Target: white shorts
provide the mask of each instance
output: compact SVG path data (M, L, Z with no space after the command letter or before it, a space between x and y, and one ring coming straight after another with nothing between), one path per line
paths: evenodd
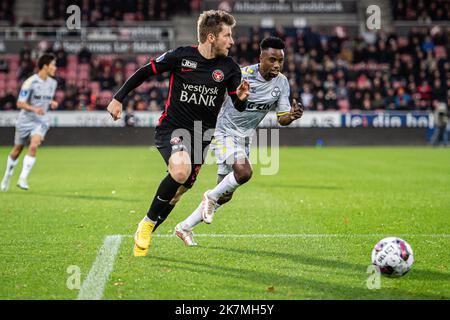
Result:
M46 123L36 122L28 122L30 123L23 124L19 123L16 125L14 143L16 145L27 145L31 136L37 135L41 136L43 141L46 134L49 128L49 127Z
M232 166L233 164L238 163L246 159L248 160L249 156L251 141L251 137L243 137L219 135L215 135L211 143L211 148L213 151L217 160L218 168L218 175L226 175L233 171Z

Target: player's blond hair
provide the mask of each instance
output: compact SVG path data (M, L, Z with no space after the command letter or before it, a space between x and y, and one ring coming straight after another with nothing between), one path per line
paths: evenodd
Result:
M220 10L209 10L203 12L199 17L197 24L198 42L202 43L206 42L208 34L212 33L214 36L218 36L218 35L222 30L223 25L234 27L236 23L235 18L230 14L224 11Z

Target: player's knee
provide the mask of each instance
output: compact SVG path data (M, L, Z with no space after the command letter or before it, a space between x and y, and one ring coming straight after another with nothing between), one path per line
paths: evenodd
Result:
M190 169L182 168L178 169L176 169L171 171L170 174L175 181L181 184L185 183L189 177L191 172L190 173Z
M36 153L37 149L39 145L40 144L35 143L31 143L29 147L29 151L33 153Z
M16 160L19 156L23 148L22 146L15 146L12 151L11 150L10 157L14 160Z
M242 167L237 170L235 170L235 176L236 180L239 184L243 184L247 182L251 179L253 173L251 167Z

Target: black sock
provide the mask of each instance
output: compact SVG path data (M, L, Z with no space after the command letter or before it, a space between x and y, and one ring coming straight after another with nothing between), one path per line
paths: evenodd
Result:
M169 174L161 181L160 185L152 202L149 210L147 214L148 218L153 221L157 221L159 215L169 203L175 195L178 189L181 184L177 182Z
M163 223L174 208L176 206L169 203L166 206L160 213L157 219L157 222L153 230L153 232L156 230L159 225Z

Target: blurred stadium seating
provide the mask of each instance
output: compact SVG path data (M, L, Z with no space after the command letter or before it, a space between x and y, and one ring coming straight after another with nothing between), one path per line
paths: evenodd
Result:
M355 25L339 25L339 14L334 20L327 14L327 22L320 25L300 24L252 25L245 14L235 13L238 23L235 36L236 43L230 54L242 65L258 62L259 41L266 35L277 35L285 39L287 45L284 72L290 80L293 96L302 100L308 110L431 110L437 101L450 102L450 63L448 59L450 47L449 1L402 0L398 1L385 1L391 8L393 28L383 29L375 34L359 28L363 20L357 12L348 16L357 18ZM174 33L181 18L187 18L191 23L191 41L195 41L195 22L199 12L212 4L218 7L233 9L230 1L176 1L136 0L120 1L98 0L63 1L47 0L41 2L42 14L41 20L31 21L27 16L18 21L16 12L21 1L3 1L0 10L1 29L5 39L22 43L20 52L0 52L0 110L15 108L10 97L16 95L21 83L34 72L37 57L43 52L52 51L56 54L58 67L57 78L59 85L56 98L60 103L60 110L100 110L105 108L113 93L139 67L179 42L180 36ZM168 85L167 77L161 76L150 80L132 93L125 103L137 110L162 110ZM143 50L128 50L122 53L115 50L90 50L84 46L78 49L71 47L80 38L84 40L107 39L114 41L154 41L155 49L148 53ZM70 4L80 5L85 31L71 33L65 28L66 8ZM279 21L289 17L281 15ZM442 22L438 24L430 22L435 20Z

